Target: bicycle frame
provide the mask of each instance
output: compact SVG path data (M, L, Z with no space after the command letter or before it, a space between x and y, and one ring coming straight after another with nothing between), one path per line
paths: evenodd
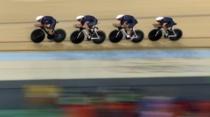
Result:
M80 32L81 31L78 35L78 38L81 34L82 33L87 37L91 37L91 39L100 39L100 37L97 32L98 31L98 27L94 27L90 30L93 32L89 32L85 29L84 28L80 28ZM96 36L95 37L93 36L95 33Z
M49 35L49 32L43 27L39 27L48 35Z
M167 35L167 37L170 37L168 38L172 37L176 37L177 35L175 31L174 32L174 27L168 28L168 30L166 32L163 28L159 27L157 28L158 30L155 35L156 37L160 30L164 35ZM169 36L168 31L170 31L174 34L170 34Z
M124 37L129 34L124 30L126 29L119 27L118 28L119 32L117 33L116 38L118 36L120 32L122 32ZM134 28L132 28L133 35L134 37L132 38L138 38L138 35L136 33Z

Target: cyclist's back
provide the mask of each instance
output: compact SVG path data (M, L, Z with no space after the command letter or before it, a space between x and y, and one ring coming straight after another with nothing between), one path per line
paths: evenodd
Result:
M55 19L51 16L44 16L41 21L42 24L52 24L50 25L56 24L56 19Z
M121 20L121 24L124 24L126 22L128 24L133 24L134 25L138 23L138 21L136 20L137 19L130 15L124 15Z
M168 17L164 17L162 21L159 22L162 24L166 23L169 27L170 26L176 25L176 24L173 19L174 18Z
M88 15L84 16L81 20L81 24L84 25L86 23L90 24L91 25L95 25L99 22L98 21L95 17L90 15Z

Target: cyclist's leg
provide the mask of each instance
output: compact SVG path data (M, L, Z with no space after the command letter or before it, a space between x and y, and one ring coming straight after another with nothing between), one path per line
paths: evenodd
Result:
M95 25L96 24L92 22L91 21L88 25L89 30L87 30L91 33L93 33L94 30L93 29Z
M169 24L167 23L165 23L162 25L162 29L163 28L165 32L167 32Z
M174 31L173 26L176 24L172 23L168 25L168 37L176 37L176 33Z
M161 27L163 30L164 38L168 38L168 33L169 35L168 30L168 23L164 23Z
M136 24L130 23L129 24L128 23L126 28L127 34L127 38L131 38L133 35L133 28L135 25Z
M53 36L55 32L56 21L49 24L46 24L46 28L48 32L49 35Z
M86 21L88 22L85 22L83 26L85 30L83 30L86 35L87 39L87 40L91 40L90 30L91 28L90 22Z

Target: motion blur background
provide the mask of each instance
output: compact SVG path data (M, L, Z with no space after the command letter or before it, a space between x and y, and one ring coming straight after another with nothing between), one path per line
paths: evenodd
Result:
M6 0L0 2L0 63L0 116L5 117L25 117L29 116L44 117L96 117L100 116L107 117L121 116L126 117L146 117L150 116L159 117L180 117L187 116L210 117L210 95L208 90L210 85L209 79L210 71L210 25L209 21L210 15L210 0L178 0L174 1L162 0L134 0L130 1L122 0L87 0L83 1L79 0ZM73 45L69 40L70 33L75 30L73 27L76 15L91 14L99 18L99 28L105 31L107 35L113 29L112 24L116 15L121 13L134 15L140 21L136 28L143 30L145 34L145 38L142 43L135 44L125 40L117 44L106 41L102 45L97 45L90 42L84 42L78 45ZM32 43L30 40L30 34L34 28L33 26L35 17L39 15L52 15L60 22L56 27L65 29L68 35L65 41L61 43L56 43L45 41L39 44ZM147 39L148 32L153 28L152 25L156 16L172 16L177 23L177 27L183 30L184 34L183 38L175 43L165 39L156 42L152 42Z

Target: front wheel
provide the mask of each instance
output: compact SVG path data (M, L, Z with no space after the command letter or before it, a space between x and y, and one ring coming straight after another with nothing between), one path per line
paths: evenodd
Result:
M139 30L135 30L136 35L135 36L132 40L132 42L137 43L142 41L144 37L144 35L143 31Z
M123 38L123 33L121 31L117 30L113 30L109 35L109 39L111 42L116 43L120 42Z
M150 31L148 35L149 40L154 41L158 41L162 36L162 31L159 29L154 29Z
M97 33L99 37L99 39L93 39L93 42L97 44L100 44L104 42L106 38L106 34L102 31L97 31Z
M55 29L55 34L54 41L59 43L60 42L64 41L64 40L66 37L66 32L62 29L57 29L56 31Z
M35 43L39 43L43 41L45 37L45 34L43 30L41 29L38 29L34 30L31 34L31 40Z
M174 31L176 34L176 36L174 37L170 37L168 38L172 41L176 41L178 40L182 37L183 33L182 30L178 29L174 29Z
M75 44L79 44L80 43L84 40L85 36L83 32L78 30L76 31L74 31L71 35L70 37L70 41Z

